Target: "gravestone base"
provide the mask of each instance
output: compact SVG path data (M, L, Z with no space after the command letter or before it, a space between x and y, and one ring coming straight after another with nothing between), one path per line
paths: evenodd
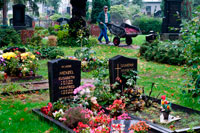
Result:
M176 40L180 40L181 38L179 33L162 33L160 36L160 37L162 41L167 40L168 40L168 39L172 41Z
M26 30L27 27L25 26L13 26L13 28L17 31Z

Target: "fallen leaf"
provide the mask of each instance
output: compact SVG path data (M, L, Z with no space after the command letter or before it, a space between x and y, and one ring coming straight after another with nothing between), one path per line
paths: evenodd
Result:
M28 107L24 108L24 112L25 112L29 109L27 108Z
M54 130L53 128L49 128L49 130L45 131L45 133L49 133Z
M21 118L20 121L24 121L24 118Z

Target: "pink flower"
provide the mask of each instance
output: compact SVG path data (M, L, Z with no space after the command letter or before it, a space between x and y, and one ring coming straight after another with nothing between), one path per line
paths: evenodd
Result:
M64 117L65 118L59 118L60 121L64 121L68 120Z
M162 94L161 99L165 100L167 98L165 97L167 96L163 95Z

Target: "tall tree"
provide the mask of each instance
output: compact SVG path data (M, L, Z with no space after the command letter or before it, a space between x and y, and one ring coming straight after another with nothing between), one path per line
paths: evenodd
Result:
M143 1L141 0L132 0L132 4L136 5L134 4L136 4L140 6L140 8L143 4Z
M91 21L92 23L96 23L97 20L96 20L100 12L103 11L103 8L105 5L109 7L107 8L110 9L110 0L93 0L92 2L92 6Z
M127 6L129 4L129 0L111 0L111 6L118 5L123 5Z
M47 5L48 6L52 6L53 7L55 12L58 13L59 6L61 2L61 0L47 0L46 6Z

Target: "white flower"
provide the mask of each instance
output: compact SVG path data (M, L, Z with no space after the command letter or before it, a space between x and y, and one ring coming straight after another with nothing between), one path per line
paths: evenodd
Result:
M90 94L90 89L88 88L87 87L85 91L86 95Z
M80 95L84 95L85 94L85 90L83 90L85 89L81 90Z
M93 104L97 104L97 98L95 97L93 97L90 99Z
M64 115L63 109L60 109L59 112L61 115Z
M55 119L56 117L59 112L58 111L54 111L56 112L52 113L54 117Z

